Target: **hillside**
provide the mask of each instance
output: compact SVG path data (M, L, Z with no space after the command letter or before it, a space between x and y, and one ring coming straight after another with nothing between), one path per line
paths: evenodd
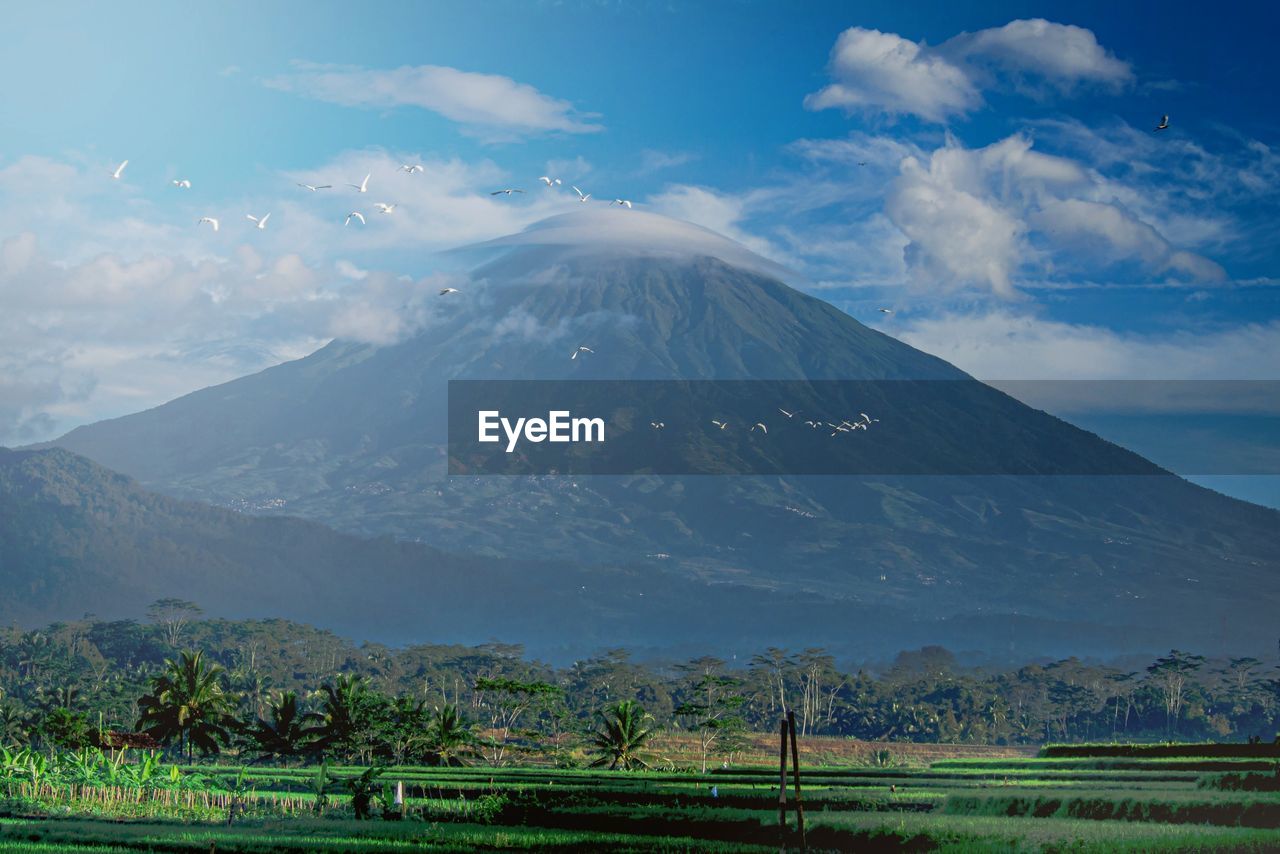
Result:
M1190 485L1115 445L1027 406L793 288L693 231L679 251L644 251L615 238L621 218L645 215L618 211L563 216L529 232L475 272L464 292L436 302L418 333L388 347L336 341L309 357L175 400L154 410L77 429L57 442L168 494L265 513L300 515L350 533L426 542L447 552L645 567L679 578L733 583L890 609L912 619L1089 621L1118 628L1171 625L1206 643L1253 646L1272 643L1263 617L1278 602L1276 513ZM445 390L448 379L848 380L864 383L883 427L836 451L876 462L875 476L494 478L445 476ZM874 397L882 381L916 381L919 393L903 407ZM589 340L594 357L570 361L569 351ZM994 475L1011 460L1020 462L1022 475ZM1002 631L978 634L978 644L997 643Z

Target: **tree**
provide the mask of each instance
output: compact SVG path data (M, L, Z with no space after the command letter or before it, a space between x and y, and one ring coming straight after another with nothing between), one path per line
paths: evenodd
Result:
M600 726L592 735L592 745L600 755L590 767L599 767L607 764L611 771L620 767L624 770L645 769L649 767L639 753L655 732L652 715L648 714L639 703L632 700L623 700L600 712Z
M250 735L256 746L256 750L264 757L287 761L297 759L305 753L308 736L305 716L300 713L296 692L286 691L267 704L268 717L258 719L250 729Z
M538 705L547 703L559 694L560 688L543 681L524 681L508 678L478 678L474 688L481 696L477 698L478 705L487 707L490 711L492 729L497 730L499 735L490 745L489 760L495 767L503 764L516 725L525 712ZM526 728L522 733L528 736L537 734Z
M474 753L475 734L455 705L448 704L435 709L429 725L425 742L427 749L436 754L441 765L449 766L466 764L461 759Z
M81 712L77 712L65 707L58 707L49 711L41 720L36 730L36 734L47 746L70 750L76 750L90 746L93 740L93 728L86 715Z
M219 752L219 742L226 742L234 704L224 688L224 670L219 664L206 665L201 651L182 653L177 661L166 659L163 672L151 679L148 692L137 700L140 713L136 728L167 744L176 739L191 763L195 746L205 754Z
M164 635L170 647L176 649L183 629L189 622L202 614L202 609L193 602L175 598L163 598L155 601L148 607L147 616L163 627Z
M1189 654L1175 649L1168 655L1159 659L1146 669L1163 700L1166 713L1166 731L1176 727L1184 702L1187 683L1190 677L1201 667L1205 660L1203 656Z
M0 703L0 746L11 744L17 744L23 742L28 736L30 722L29 717L21 708L14 704L6 701Z
M706 773L707 756L714 748L730 752L740 744L742 734L746 728L746 722L739 712L746 699L736 691L741 686L741 680L708 672L698 678L692 687L692 698L677 707L674 712L676 716L690 719L692 727L699 735L702 773Z
M308 729L307 734L316 738L316 746L323 751L347 758L355 757L364 764L370 762L379 741L381 731L388 721L387 699L369 686L364 678L344 673L331 683L326 684L321 688L322 704L320 710L309 717L320 721L317 725Z

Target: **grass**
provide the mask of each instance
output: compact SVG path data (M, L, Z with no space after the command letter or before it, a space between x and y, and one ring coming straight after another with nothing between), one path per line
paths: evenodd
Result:
M763 765L718 769L708 774L531 768L392 768L381 779L405 782L407 820L355 822L340 784L322 817L312 815L311 768L249 768L245 776L254 801L247 815L228 828L216 794L205 807L165 812L172 805L161 799L154 812L143 795L133 811L51 796L0 803L0 842L0 854L9 851L209 851L215 841L217 852L462 850L569 851L777 851L781 841L776 812L777 768ZM1194 756L1118 756L1032 757L987 755L976 757L943 756L929 767L834 766L805 768L804 798L810 847L840 850L1049 851L1280 850L1280 793L1206 787L1202 782L1224 765L1233 772L1250 773L1259 759ZM235 778L240 766L199 766L205 780ZM339 780L357 776L363 768L331 768ZM293 813L282 816L281 798ZM1268 773L1275 764L1261 759Z

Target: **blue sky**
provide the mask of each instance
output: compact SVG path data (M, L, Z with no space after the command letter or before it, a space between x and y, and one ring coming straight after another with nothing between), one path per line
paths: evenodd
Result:
M606 201L614 197L713 228L796 270L797 282L865 321L985 378L1280 379L1280 123L1269 86L1279 76L1272 38L1280 13L1261 4L1097 3L376 3L231 3L201 5L64 3L7 8L0 111L0 444L45 439L81 422L127 413L312 350L336 334L383 340L406 331L393 310L407 280L426 290L447 274L436 251L513 232L574 204L569 191L492 199L487 191L504 185L535 189L537 175L555 174ZM294 184L356 182L368 171L376 175L365 198L341 187L311 195ZM346 213L362 205L369 227L342 227ZM271 211L270 227L258 232L243 215ZM194 222L205 214L221 219L217 235ZM398 205L389 216L373 215L374 200ZM395 173L403 162L423 164L422 175ZM131 161L119 182L108 176L122 159ZM1171 129L1151 132L1165 112Z

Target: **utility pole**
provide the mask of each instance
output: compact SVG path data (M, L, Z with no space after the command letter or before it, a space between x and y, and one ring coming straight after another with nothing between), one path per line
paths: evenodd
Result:
M786 722L790 737L795 793L795 805L801 850L806 850L804 819L801 791L801 778L798 754L798 747L794 712L788 710ZM782 787L785 788L785 774Z

